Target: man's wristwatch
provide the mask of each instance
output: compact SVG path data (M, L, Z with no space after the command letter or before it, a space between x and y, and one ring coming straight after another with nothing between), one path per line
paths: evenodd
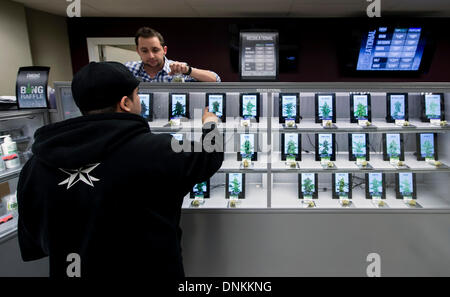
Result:
M185 74L184 72L183 75L190 75L192 71L192 67L190 65L186 65L188 66L188 70Z

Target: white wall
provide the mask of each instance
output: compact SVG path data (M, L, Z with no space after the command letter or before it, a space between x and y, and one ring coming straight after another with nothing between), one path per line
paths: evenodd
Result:
M129 61L140 61L140 57L139 56L135 50L131 50L123 49L118 47L105 45L104 47L103 45L103 50L104 60L107 61L114 61L118 62L125 63Z
M25 10L26 14L32 59L35 66L50 66L49 86L53 86L54 81L72 81L72 68L66 18L62 16L55 15L27 8Z
M15 85L18 68L22 66L29 66L33 65L26 19L24 5L5 0L0 0L0 78L0 95L15 95Z

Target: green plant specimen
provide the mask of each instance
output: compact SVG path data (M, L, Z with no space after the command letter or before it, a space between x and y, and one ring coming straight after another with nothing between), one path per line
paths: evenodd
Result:
M323 119L325 119L329 118L331 111L330 107L327 103L326 101L323 106L322 104L321 111L322 111L322 115Z
M428 115L432 117L437 117L439 114L438 108L439 106L437 103L433 102L431 102L428 107Z
M216 101L212 103L213 110L211 111L216 114L217 113L219 112L220 103Z
M320 145L321 147L321 156L328 156L329 154L329 148L330 150L329 145L330 145L328 141L326 140Z
M354 113L355 117L359 118L357 119L365 118L367 117L367 113L366 106L358 102L357 109Z
M253 109L257 106L255 105L250 101L249 100L245 108L246 112L246 115L244 116L252 116Z
M405 196L411 195L412 191L411 185L407 179L405 179L401 182L400 186L400 190L403 195L407 195Z
M201 182L203 183L196 184L195 189L196 193L199 195L203 195L204 193L204 189L202 189L206 186L206 182Z
M434 153L433 146L430 142L431 141L426 140L423 144L422 150L425 152L425 156L429 158L433 157Z
M293 103L289 103L285 105L285 113L287 117L287 118L291 119L293 117L294 113L294 107Z
M388 148L388 155L391 157L398 157L399 155L398 150L399 152L399 147L397 142L393 140L393 141L390 142Z
M289 140L287 146L287 154L293 156L291 155L296 155L297 153L297 146L295 142L291 140Z
M372 193L375 195L381 195L382 189L381 191L382 183L379 179L374 178L371 183L372 187Z
M310 178L306 178L303 182L302 187L303 185L303 190L304 194L308 195L312 195L315 190L315 186L313 182Z
M365 144L361 142L353 142L353 148L356 156L363 156L364 154L363 148L365 147Z
M240 183L237 178L238 177L234 177L234 178L231 183L230 186L230 191L232 195L237 195L241 192L240 189Z
M399 102L397 101L394 105L394 117L397 118L399 113L401 112L401 108L402 106L401 102Z
M246 156L250 157L253 153L253 147L250 141L248 140L246 140L241 147L241 152L244 157Z
M345 189L348 188L348 183L345 182L344 178L340 178L338 182L338 193L342 194L346 193Z
M183 104L182 104L179 102L178 101L175 105L173 112L173 116L183 116L184 114L184 108Z

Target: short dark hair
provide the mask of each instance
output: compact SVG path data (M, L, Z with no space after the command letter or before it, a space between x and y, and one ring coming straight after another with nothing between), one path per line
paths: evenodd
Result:
M166 46L165 45L165 42L163 36L157 31L151 28L147 27L142 27L138 29L135 35L135 42L137 47L138 45L138 41L139 37L148 38L157 37L159 40L162 47Z

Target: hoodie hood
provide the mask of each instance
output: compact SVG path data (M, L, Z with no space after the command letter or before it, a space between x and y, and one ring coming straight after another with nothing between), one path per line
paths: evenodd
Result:
M32 149L34 156L51 167L73 169L89 164L99 162L123 144L139 134L145 133L150 131L148 124L143 118L138 115L125 113L112 113L110 114L98 114L78 117L42 127L36 131L34 136L35 140Z

